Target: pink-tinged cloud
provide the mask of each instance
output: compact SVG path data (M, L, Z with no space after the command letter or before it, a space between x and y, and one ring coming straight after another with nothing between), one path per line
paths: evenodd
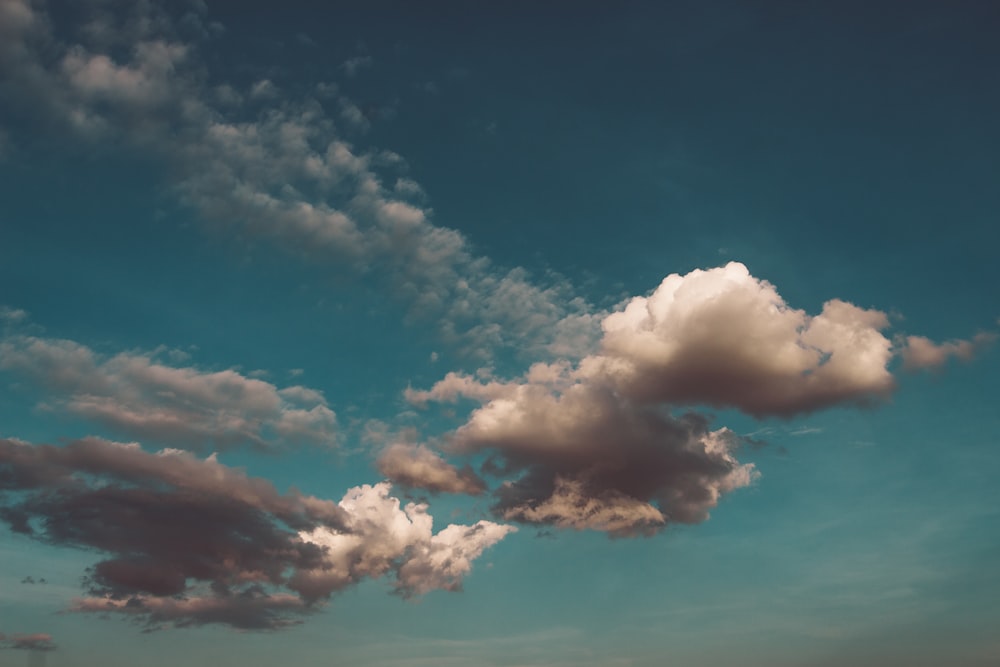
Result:
M124 435L190 449L249 447L263 450L289 444L332 446L336 441L336 417L321 392L300 386L282 388L231 370L209 372L190 367L172 367L150 355L129 352L105 357L78 343L67 340L20 336L0 340L0 369L22 376L47 392L41 405L94 421Z
M408 488L423 489L433 492L460 493L477 496L485 491L485 484L470 467L458 468L447 462L439 455L423 445L397 443L386 448L376 462L379 472L392 482Z
M924 336L909 336L905 338L904 345L901 352L905 369L909 370L941 368L950 358L956 358L965 362L971 361L976 355L996 341L998 334L990 332L980 332L969 340L952 340L942 343L936 343Z
M72 610L128 614L151 628L219 623L246 630L278 629L301 621L301 616L320 609L331 595L368 577L391 576L395 590L404 595L417 595L433 589L457 590L475 558L515 528L484 521L471 526L450 526L435 534L426 505L411 503L402 508L398 499L389 495L390 482L351 488L339 502L291 491L280 494L270 482L220 464L214 456L203 460L179 449L150 453L134 445L89 438L60 447L0 439L0 518L11 530L49 544L83 548L101 554L102 559L89 569L85 579L88 595L74 603Z

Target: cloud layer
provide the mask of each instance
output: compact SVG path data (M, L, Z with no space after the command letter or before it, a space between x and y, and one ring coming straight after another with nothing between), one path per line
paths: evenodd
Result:
M404 595L417 595L434 589L457 590L475 558L514 529L484 520L472 526L450 526L435 534L425 505L411 503L401 509L399 500L388 495L389 483L352 488L339 503L291 491L282 495L270 483L219 463L215 458L201 459L176 449L149 454L137 446L91 438L72 442L61 448L0 439L0 517L13 531L50 544L91 549L105 556L87 572L88 596L74 602L73 611L129 614L150 627L220 623L243 629L276 629L295 622L337 592L368 577L392 576L395 590Z

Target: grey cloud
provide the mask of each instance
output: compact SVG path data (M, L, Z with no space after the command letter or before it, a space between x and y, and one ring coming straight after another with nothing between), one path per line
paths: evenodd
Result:
M398 591L417 594L436 588L456 590L476 557L514 528L482 521L472 533L463 526L449 526L435 535L426 506L412 503L401 509L399 500L388 495L389 483L351 488L339 503L292 491L281 494L270 483L219 463L213 456L202 460L178 449L149 454L138 447L92 438L57 447L0 439L0 518L11 530L52 545L83 548L103 555L84 577L88 595L72 604L73 611L125 614L150 629L217 623L248 630L277 629L299 622L303 615L318 610L332 594L367 577L393 576Z
M348 59L342 63L340 67L348 76L353 77L362 69L371 67L374 61L370 56L360 55Z
M425 489L432 492L459 493L478 495L485 491L486 485L470 467L457 468L423 445L416 445L397 443L386 448L377 460L377 467L381 474L391 481L404 487Z
M49 392L45 405L94 421L125 435L193 449L246 446L264 449L290 443L329 445L335 444L336 417L319 391L300 386L282 388L231 370L204 372L192 367L174 367L159 362L152 356L132 352L105 357L73 341L21 336L0 339L0 368L29 379Z
M493 454L487 471L511 478L496 490L495 514L503 519L578 529L594 529L620 536L654 533L672 522L693 523L704 520L725 493L750 484L756 475L752 464L741 464L733 457L742 440L726 429L711 431L707 419L693 414L675 417L663 410L635 403L604 384L570 377L570 368L561 365L547 373L536 365L525 379L503 384L494 382L491 391L477 391L473 379L458 389L459 394L482 403L450 437L450 446L459 453L487 452Z

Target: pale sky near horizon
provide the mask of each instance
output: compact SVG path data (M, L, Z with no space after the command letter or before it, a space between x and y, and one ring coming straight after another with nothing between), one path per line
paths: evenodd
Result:
M996 254L1000 200L999 6L985 2L369 3L241 3L0 0L0 665L429 666L991 666L997 664L1000 424Z

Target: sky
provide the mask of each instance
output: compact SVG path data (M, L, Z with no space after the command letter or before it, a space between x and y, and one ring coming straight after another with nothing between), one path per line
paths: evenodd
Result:
M994 269L1000 204L999 6L986 2L368 3L0 0L0 665L100 665L601 667L997 665L1000 539L999 293Z

